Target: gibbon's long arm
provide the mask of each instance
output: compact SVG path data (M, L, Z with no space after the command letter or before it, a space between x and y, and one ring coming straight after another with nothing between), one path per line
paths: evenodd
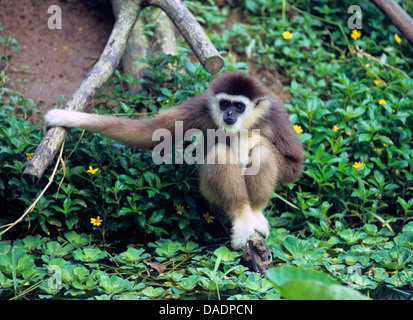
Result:
M207 107L208 99L208 95L205 93L184 102L180 105L167 110L152 118L139 120L102 115L91 114L66 110L54 109L48 112L45 117L47 127L58 126L70 128L81 128L93 132L102 134L127 146L142 149L151 149L160 141L153 141L152 136L155 130L160 128L169 130L174 135L176 121L183 121L184 131L190 128L197 128L203 130L205 126L212 125L204 118L202 122L198 114L204 114Z

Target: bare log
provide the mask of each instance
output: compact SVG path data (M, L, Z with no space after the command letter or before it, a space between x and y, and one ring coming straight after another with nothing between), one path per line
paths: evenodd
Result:
M223 60L222 58L205 33L200 25L188 9L184 6L180 0L149 0L146 4L156 6L162 9L169 17L183 36L202 65L209 73L214 74L220 71L223 65Z
M402 34L413 46L413 19L393 0L372 0L373 3L387 16Z
M105 83L119 63L126 46L127 40L142 8L141 1L131 1L126 3L122 8L106 46L100 58L93 68L82 82L79 88L70 99L64 109L80 111L83 111L102 85ZM45 170L56 154L67 134L67 130L60 127L56 127L48 130L41 142L35 151L33 156L23 172L23 177L28 183L33 184L39 181Z

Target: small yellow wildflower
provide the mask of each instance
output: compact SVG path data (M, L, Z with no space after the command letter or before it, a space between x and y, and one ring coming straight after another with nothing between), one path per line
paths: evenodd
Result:
M92 225L96 226L100 226L103 220L100 219L100 216L97 216L97 218L92 218L90 219L92 224Z
M295 125L293 126L295 130L298 134L303 132L302 128L300 127L302 126Z
M213 223L214 216L212 216L208 213L210 212L207 212L203 214L204 219L205 219L208 224L211 223Z
M356 169L360 169L359 168L365 165L364 162L360 161L362 162L354 162L356 163L352 166Z
M355 40L356 40L361 37L361 31L356 29L353 29L351 33L351 38Z
M81 26L80 28L79 26L78 31L82 31L83 30Z
M381 105L384 104L387 104L387 101L383 99L381 99L377 102Z
M292 38L293 36L294 35L290 32L288 31L284 31L286 32L283 32L283 35L284 39L288 39L287 40Z
M87 172L93 175L94 174L100 169L97 168L95 169L94 170L92 166L89 166L89 169L85 172Z
M30 160L34 154L35 153L26 153L27 159L28 160Z
M185 208L183 206L179 205L178 205L175 207L177 211L177 214L182 215L183 213L182 209Z
M166 99L166 103L169 103L170 102L169 98L167 101Z
M378 86L380 85L380 81L377 79L375 80L374 81L375 85Z
M397 43L400 44L402 40L401 39L398 35L399 34L395 34L394 37Z
M337 126L335 124L333 129L335 133L336 132L341 128Z

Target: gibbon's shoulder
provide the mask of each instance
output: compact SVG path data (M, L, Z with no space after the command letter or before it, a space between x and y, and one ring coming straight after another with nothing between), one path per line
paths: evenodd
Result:
M216 126L213 121L211 116L210 103L210 92L206 91L190 99L183 102L179 105L177 107L171 108L171 111L179 112L179 119L185 122L185 127L189 130L191 127L203 130L210 129L216 129ZM189 125L190 127L186 127Z
M183 113L184 117L186 118L191 117L191 118L204 116L205 114L209 114L209 107L210 95L208 91L206 91L188 100L184 101L180 104L172 109L179 109L179 112Z
M289 115L287 110L282 102L273 97L268 97L271 103L267 114L259 125L263 133L279 150L283 154L294 154L297 162L304 162L304 157L302 149L302 145L299 139L298 135L294 129L293 125L289 119Z
M276 98L272 96L269 96L268 99L270 102L270 111L276 113L283 113L287 114L287 110L282 102Z
M284 105L281 101L271 96L268 96L268 100L270 103L269 107L259 123L259 126L270 126L270 127L282 125L284 126L287 125L291 125L288 114L287 110Z

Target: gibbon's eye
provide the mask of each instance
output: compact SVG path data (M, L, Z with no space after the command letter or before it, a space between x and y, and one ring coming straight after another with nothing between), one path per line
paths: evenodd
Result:
M227 109L230 105L231 104L230 101L226 100L220 100L219 103L220 109L223 110Z
M234 104L235 108L238 113L241 113L245 111L245 104L241 102L235 102Z

